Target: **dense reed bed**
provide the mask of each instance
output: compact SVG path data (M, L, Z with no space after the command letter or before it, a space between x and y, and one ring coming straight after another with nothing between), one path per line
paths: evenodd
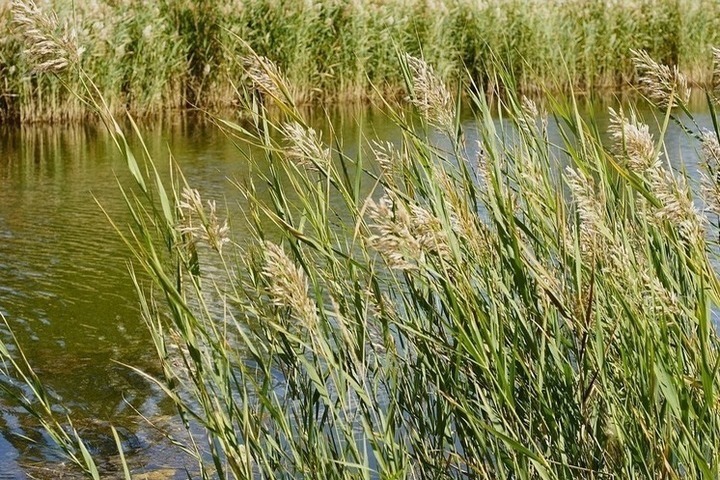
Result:
M134 258L134 267L150 277L149 283L132 275L165 377L154 380L176 404L181 417L203 431L184 447L199 460L196 475L205 478L718 478L720 442L720 344L712 316L720 298L717 270L719 131L701 131L689 117L686 127L703 155L702 185L695 190L685 173L671 169L661 133L684 112L689 93L683 74L638 51L631 53L646 96L657 105L662 131L655 139L632 110L612 112L611 146L605 146L593 120L582 120L575 106L549 100L562 134L559 146L548 141L546 114L535 103L511 92L499 99L500 123L478 87L467 90L477 116L477 131L465 131L459 122L458 99L424 59L402 54L394 59L416 117L389 111L404 133L400 144L373 144L350 158L332 133L311 130L298 108L296 92L280 67L251 54L255 82L265 102L250 94L239 97L249 118L241 123L216 119L227 134L263 148L264 158L252 157L255 173L237 185L249 203L245 218L226 221L221 210L186 182L178 169L171 178L161 178L146 151L131 152L125 133L94 87L91 75L67 61L86 87L74 92L104 118L136 182L121 187L134 221L131 227L116 225ZM96 479L101 475L81 440L61 418L23 358L0 349L27 388L20 398L72 459ZM513 72L497 64L495 83L511 83ZM233 236L235 222L249 222L252 232L240 239Z
M115 113L128 109L138 115L191 106L212 109L232 106L233 87L248 83L245 66L241 60L251 49L275 62L293 83L299 101L326 100L359 100L381 92L387 97L402 91L402 78L395 61L397 50L426 58L444 80L454 83L469 76L490 90L498 60L510 68L520 90L564 89L571 85L582 89L617 88L635 80L629 49L643 49L660 61L683 68L693 83L708 83L712 77L710 46L720 43L720 6L713 0L634 0L629 2L584 0L510 0L470 1L389 0L300 2L296 1L254 0L240 2L173 0L165 2L48 0L37 3L43 11L56 10L58 19L49 17L44 29L58 36L72 37L82 49L79 59ZM28 44L16 28L28 11L21 7L14 14L9 0L0 1L0 121L78 120L90 111L52 75L33 70L21 52ZM73 79L62 79L74 90L79 87ZM39 70L53 70L50 64Z

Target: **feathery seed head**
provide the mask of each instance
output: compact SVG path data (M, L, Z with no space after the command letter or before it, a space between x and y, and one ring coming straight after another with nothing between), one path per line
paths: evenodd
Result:
M391 142L380 142L373 140L371 144L371 149L375 157L375 159L384 173L391 174L397 170L398 164L401 164L403 160L401 155L395 148Z
M712 47L713 63L713 79L712 77L713 87L717 90L720 86L720 48Z
M667 314L674 315L678 315L682 312L681 303L677 295L665 287L656 276L650 276L647 270L640 272L640 276L639 280L644 288L644 300L648 305L649 309L652 309L653 313L657 315Z
M229 235L229 228L227 218L221 223L217 215L216 206L216 202L213 200L206 201L209 210L206 214L199 191L186 187L182 190L181 200L178 204L180 211L181 221L177 228L178 232L184 235L188 235L191 242L205 241L212 249L221 254L223 245L230 242Z
M521 107L523 112L527 117L532 119L537 118L540 114L536 103L531 99L526 96L523 96L521 102Z
M701 192L707 208L716 215L720 215L720 144L714 131L703 131L701 138L701 163L702 167L701 176Z
M198 190L186 186L181 193L181 199L178 206L183 212L189 214L202 211L203 208L202 203L202 199Z
M391 268L401 270L411 270L417 268L408 257L409 252L420 252L420 244L412 235L410 231L410 220L406 209L396 205L394 195L385 194L377 203L369 197L368 202L368 214L375 223L371 227L377 232L369 238L369 243L381 253Z
M450 94L446 86L436 74L431 66L422 59L406 54L405 58L413 78L413 91L408 100L416 107L429 123L441 128L451 128L455 115L455 108Z
M204 225L204 238L207 242L216 252L221 253L223 245L230 242L229 235L229 228L227 218L220 224L216 211L216 203L213 199L206 202L209 210L207 221Z
M477 139L476 146L476 151L475 162L477 166L477 172L478 180L487 187L490 186L493 175L493 168L488 158L488 156L482 141Z
M317 309L315 303L308 295L308 281L302 269L296 266L280 246L271 242L265 242L265 260L262 271L262 275L268 283L267 292L273 305L282 308L289 308L298 320L302 321L304 326L310 328L317 324Z
M580 171L572 168L568 166L565 171L565 175L566 181L570 189L580 222L579 228L580 236L580 245L581 249L584 254L592 253L596 250L598 241L604 218L603 207L596 194L592 180Z
M319 136L313 128L306 128L296 122L287 123L282 126L282 132L289 143L286 153L287 157L308 169L318 171L319 169L326 170L329 168L332 162L332 154L329 148L324 146Z
M396 195L391 193L384 195L376 204L372 199L368 199L368 214L375 223L370 226L376 233L369 238L370 244L380 252L386 260L391 268L402 270L412 270L417 268L417 263L422 261L429 255L434 255L448 262L450 255L447 234L442 227L440 220L429 211L418 205L407 205L397 199Z
M152 40L153 34L153 25L151 24L147 24L143 29L142 34L143 40L144 38L147 42L148 41Z
M58 73L64 70L68 65L78 62L83 50L78 46L76 33L66 25L61 24L55 12L46 13L41 10L33 0L20 1L14 0L12 6L15 24L24 37L26 46L25 54L33 62L35 71Z
M715 169L720 166L720 142L718 141L718 137L714 131L702 131L701 138L701 150L703 162L711 166Z
M658 167L648 172L648 178L652 192L662 205L653 213L653 218L660 222L667 222L677 228L680 237L691 245L697 245L702 244L704 237L704 228L705 220L693 203L686 179L682 176L675 176L668 168Z
M250 55L243 58L242 60L246 73L253 83L253 86L263 93L272 97L277 100L282 100L284 97L283 92L289 92L288 83L278 66L271 60L264 56Z
M629 119L625 117L622 109L618 112L610 108L610 122L609 131L611 136L615 142L617 149L625 154L630 168L636 173L641 174L647 170L656 167L659 161L659 156L655 150L653 139L648 126L639 122L634 111L632 111Z
M646 96L657 105L662 108L688 102L690 93L685 76L679 72L677 66L670 67L656 62L643 50L631 50L632 58L639 75L640 86Z
M536 130L536 122L539 116L539 112L536 103L532 100L525 96L523 96L521 102L520 111L517 116L516 121L519 129L529 135L532 135Z

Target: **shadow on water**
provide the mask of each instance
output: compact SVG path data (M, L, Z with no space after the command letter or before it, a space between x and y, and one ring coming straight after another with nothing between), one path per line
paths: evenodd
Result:
M0 130L0 311L7 319L30 362L58 405L63 404L107 475L118 475L115 445L109 429L111 422L118 430L135 473L155 472L156 478L187 478L183 468L193 469L192 461L165 439L160 430L168 430L181 439L184 429L174 418L174 409L161 392L122 364L130 364L154 375L160 375L151 341L136 306L136 295L128 276L129 253L95 202L99 202L119 225L128 224L128 214L116 184L131 185L131 179L111 140L100 125L60 127L36 126ZM146 143L161 169L165 168L170 150L191 184L207 198L214 198L231 217L239 220L244 206L241 196L230 180L243 184L253 174L243 155L260 156L248 146L239 146L209 122L182 115L173 122L143 127ZM45 432L7 394L0 394L0 478L58 478L70 475ZM366 138L397 142L400 133L383 112L369 108L355 111L329 113L335 133L347 155L356 156ZM692 176L697 170L697 148L679 128L671 124L666 145L671 158L680 158ZM618 99L590 102L583 108L594 115L600 132L608 130L607 106L618 104ZM474 122L469 114L464 117L469 149L476 148ZM322 113L311 115L311 122L319 132L329 130ZM704 127L711 127L709 114L696 104L694 113ZM553 141L560 142L556 126L551 125L549 135ZM242 224L232 223L235 238L242 237ZM139 414L158 424L157 430L144 421ZM11 378L1 378L11 388L17 388ZM650 111L641 106L640 111L649 117ZM1 336L8 343L8 331ZM262 168L262 159L255 168Z

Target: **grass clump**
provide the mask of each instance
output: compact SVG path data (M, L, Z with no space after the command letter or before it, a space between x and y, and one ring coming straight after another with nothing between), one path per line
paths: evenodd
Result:
M309 129L290 98L278 102L284 118L270 117L262 107L246 125L220 121L229 134L264 147L266 159L257 161L257 175L240 186L250 205L246 215L254 226L249 239L224 242L233 232L197 194L191 216L202 221L199 234L180 240L188 207L143 219L141 205L129 202L139 221L133 237L126 237L140 264L157 280L153 293L141 288L144 311L168 377L158 381L183 411L206 427L214 471L222 477L425 478L597 478L602 476L712 478L718 475L718 337L711 317L719 294L710 232L717 228L694 204L687 178L670 168L661 142L630 112L614 112L610 130L615 145L604 147L600 133L571 107L554 105L563 140L561 146L549 143L545 118L534 102L511 95L500 101L500 111L511 123L496 123L484 97L473 97L478 129L474 138L460 126L454 102L446 102L447 90L423 59L400 57L410 98L420 117L391 114L404 131L401 145L373 145L352 159L332 145L339 140ZM660 64L639 64L646 79L665 79L669 97L662 102L667 122L684 100L672 92L685 80ZM717 151L717 132L703 133L705 152ZM163 253L153 248L156 227L170 247ZM717 159L707 152L707 179L712 179ZM708 206L717 203L709 180L706 185ZM260 200L259 191L271 191L271 202ZM224 247L210 233L223 231Z
M546 117L534 102L511 93L497 101L503 121L498 123L479 87L469 88L476 116L476 130L466 130L443 82L425 60L408 55L395 58L416 117L389 109L403 133L401 144L372 144L350 158L330 132L315 132L305 123L283 70L259 56L257 76L277 107L272 116L262 102L246 104L249 119L241 124L217 119L228 134L263 148L264 158L249 158L256 173L238 184L248 203L249 236L233 238L234 226L177 172L171 179L161 179L145 150L141 161L130 151L125 135L82 67L78 71L88 88L78 96L102 113L136 181L123 189L134 222L130 230L117 226L135 258L135 266L151 276L150 286L133 277L165 377L154 380L175 403L183 420L201 425L206 442L188 445L204 478L602 478L717 478L720 434L718 337L712 319L720 288L714 266L718 225L696 205L687 176L670 168L662 134L684 104L682 74L635 51L647 91L665 114L659 139L631 112L613 112L610 133L614 144L606 147L596 126L581 119L576 107L553 103L561 139L559 146L549 141ZM702 141L706 170L702 188L708 212L717 211L718 131L703 132L687 128Z
M681 4L672 0L634 0L630 2L545 0L523 1L514 0L427 2L417 0L292 2L261 0L237 2L175 0L158 3L123 1L74 2L67 0L40 2L38 9L57 12L57 27L72 34L83 48L81 62L116 114L128 109L135 114L150 114L189 106L211 109L234 106L232 85L249 84L246 65L237 59L249 55L251 50L279 64L303 101L362 100L381 92L385 97L402 92L403 78L395 64L397 49L429 60L443 80L455 84L468 74L488 89L511 87L526 91L612 88L623 87L636 80L629 50L645 50L658 61L683 68L694 84L711 82L711 47L718 44L720 8L713 0L690 0ZM60 81L52 75L31 69L21 51L33 42L22 34L23 2L5 2L0 3L0 103L0 121L57 121L81 118L92 112L60 84L65 82L73 91L83 87L70 77ZM493 85L498 60L514 73L515 85Z

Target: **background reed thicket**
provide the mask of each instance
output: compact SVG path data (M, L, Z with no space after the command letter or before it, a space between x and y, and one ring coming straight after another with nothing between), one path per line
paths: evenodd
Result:
M561 89L571 84L580 89L615 88L635 79L628 51L641 48L660 61L681 66L692 82L705 83L711 79L710 46L720 43L720 4L711 0L634 0L630 1L548 0L431 1L427 0L309 1L265 0L233 1L205 0L169 0L162 2L40 0L40 8L56 10L61 25L67 25L83 48L81 62L115 112L126 108L139 115L192 105L208 109L230 106L233 97L231 82L237 85L245 81L244 67L239 58L251 49L279 64L303 100L360 99L374 94L373 84L386 95L399 92L403 80L395 62L396 50L424 56L446 82L464 78L466 68L472 78L489 89L488 80L494 79L495 56L512 70L520 90ZM89 111L50 74L33 73L22 54L23 40L14 25L11 2L4 0L0 7L0 121L59 120L82 117Z

